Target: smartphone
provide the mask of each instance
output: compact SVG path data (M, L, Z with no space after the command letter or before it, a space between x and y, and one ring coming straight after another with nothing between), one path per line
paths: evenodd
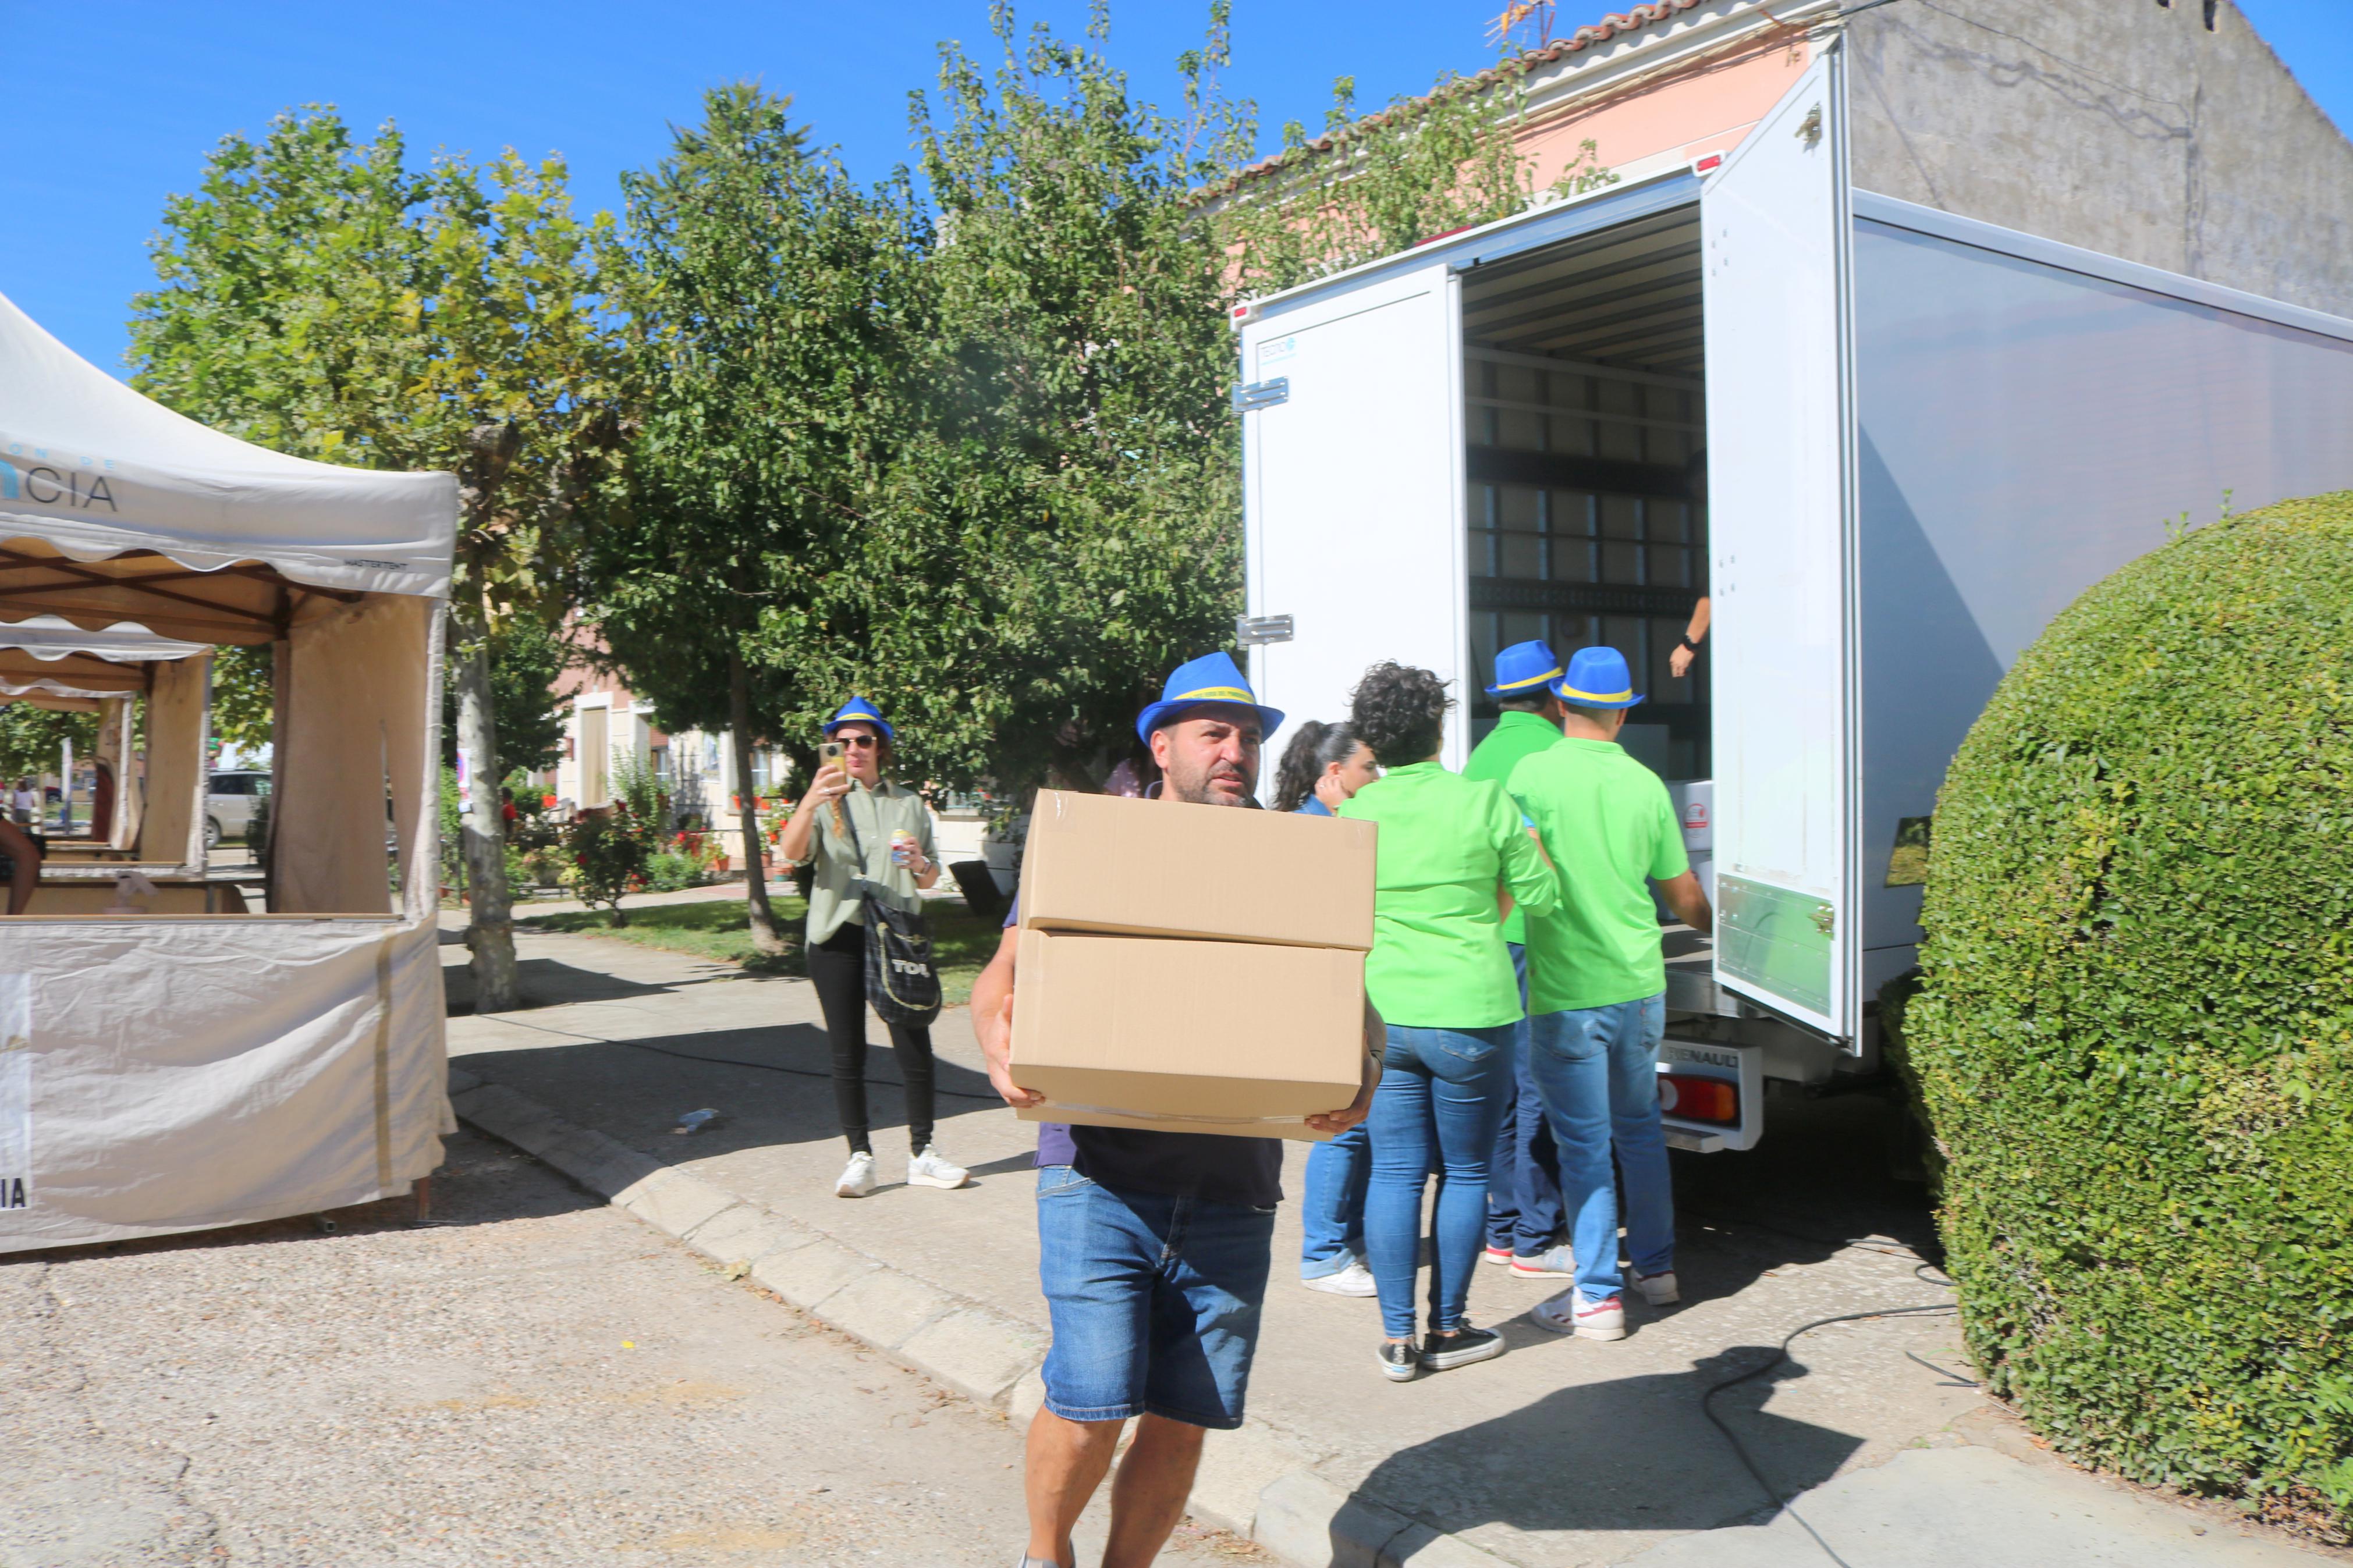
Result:
M838 742L824 741L817 747L819 769L844 765L845 747Z

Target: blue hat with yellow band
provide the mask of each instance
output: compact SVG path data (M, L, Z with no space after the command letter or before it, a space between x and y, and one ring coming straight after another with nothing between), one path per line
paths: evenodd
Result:
M1255 708L1262 724L1261 739L1271 738L1284 720L1284 713L1259 703L1247 679L1229 655L1220 652L1196 658L1177 668L1166 680L1162 700L1145 708L1138 717L1135 731L1148 747L1153 731L1180 710L1204 704L1235 704Z
M1570 659L1566 674L1550 688L1562 701L1587 708L1630 708L1645 700L1631 689L1630 673L1623 655L1614 647L1600 647L1579 649Z
M1484 689L1489 696L1537 696L1548 683L1562 677L1564 671L1560 661L1547 643L1540 639L1515 644L1498 652L1494 661L1494 684Z
M874 727L884 739L895 742L895 733L892 728L878 710L865 698L854 696L831 716L822 727L822 733L830 738L844 723L861 722Z

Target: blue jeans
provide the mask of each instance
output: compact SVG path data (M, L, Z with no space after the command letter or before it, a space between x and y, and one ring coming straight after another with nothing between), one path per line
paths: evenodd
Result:
M1488 1194L1487 1246L1527 1258L1544 1250L1565 1227L1555 1148L1529 1063L1532 1045L1527 1023L1515 1026L1514 1072L1503 1089L1503 1110L1491 1159ZM1509 944L1524 1007L1526 1002L1526 961L1524 944Z
M1048 1409L1078 1423L1124 1420L1147 1413L1208 1429L1239 1428L1270 1268L1274 1210L1104 1187L1064 1164L1039 1168L1037 1198L1041 1285L1050 1308L1053 1341L1041 1371Z
M1577 1266L1576 1288L1589 1301L1614 1296L1623 1289L1618 1241L1619 1205L1610 1168L1613 1145L1625 1184L1626 1249L1637 1271L1650 1277L1673 1268L1673 1219L1672 1184L1658 1103L1656 1063L1664 1018L1663 994L1611 1006L1543 1014L1531 1019L1532 1067L1556 1141Z
M1390 1026L1385 1069L1368 1116L1373 1157L1364 1222L1369 1265L1376 1279L1386 1335L1410 1338L1415 1327L1414 1299L1424 1183L1436 1162L1438 1175L1429 1327L1437 1333L1459 1329L1482 1241L1491 1155L1504 1083L1509 1081L1514 1025L1471 1030Z
M1299 1274L1303 1280L1333 1276L1366 1258L1365 1204L1370 1168L1370 1143L1367 1124L1362 1123L1336 1138L1313 1145L1307 1158L1302 1211L1303 1238Z

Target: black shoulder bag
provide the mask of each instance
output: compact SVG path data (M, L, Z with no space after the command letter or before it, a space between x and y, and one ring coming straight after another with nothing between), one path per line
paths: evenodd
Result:
M920 911L902 910L888 900L887 889L866 879L863 851L847 800L843 803L842 824L849 833L857 864L851 889L860 898L865 914L865 979L868 1000L885 1023L922 1027L934 1022L942 1007L942 992L925 919Z

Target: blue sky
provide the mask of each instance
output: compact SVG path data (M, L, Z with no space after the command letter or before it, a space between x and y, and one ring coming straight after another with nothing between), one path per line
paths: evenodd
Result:
M795 98L797 110L863 175L878 175L906 155L906 93L933 83L939 39L960 38L977 55L988 49L986 0L909 0L892 6L788 0L693 0L659 6L584 0L563 5L406 0L401 5L91 0L69 6L0 0L8 81L0 101L0 290L94 363L119 371L128 300L153 279L145 249L167 194L194 186L209 147L229 131L259 132L284 106L331 100L360 127L396 118L415 147L567 154L582 209L617 205L617 174L660 156L670 121L693 119L703 88L746 76ZM1335 75L1354 74L1361 105L1426 89L1441 69L1474 70L1489 60L1485 27L1502 0L1368 0L1332 6L1295 0L1234 0L1235 61L1227 86L1257 100L1269 144L1286 118L1319 122ZM2353 0L2238 0L2239 5L2340 124L2353 128ZM1115 0L1113 49L1146 97L1173 102L1173 58L1198 39L1207 5L1191 0ZM1084 0L1028 0L1020 14L1074 32L1084 21ZM1563 5L1566 24L1616 5Z

